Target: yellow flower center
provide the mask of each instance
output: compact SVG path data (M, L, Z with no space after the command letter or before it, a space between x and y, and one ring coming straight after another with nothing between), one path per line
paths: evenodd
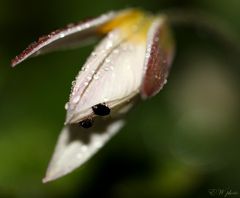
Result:
M154 18L154 17L147 13L137 9L130 9L132 10L128 10L124 11L113 19L99 28L99 32L103 34L105 34L115 29L119 29L120 30L123 37L124 38L131 42L138 43L146 42L147 37L147 33L152 22Z

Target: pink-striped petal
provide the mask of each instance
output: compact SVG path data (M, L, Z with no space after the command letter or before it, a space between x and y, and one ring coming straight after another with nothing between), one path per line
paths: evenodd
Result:
M147 49L146 53L145 62L145 69L146 69L141 87L141 94L142 98L150 97L156 95L163 87L167 80L167 79L174 54L174 45L170 30L167 24L165 17L159 16L153 23L148 33Z
M26 59L32 56L35 56L43 53L52 51L65 48L73 47L79 45L79 43L86 39L87 39L97 34L96 30L100 26L106 23L112 19L116 16L116 12L111 12L106 14L105 14L93 19L86 20L75 24L70 24L68 25L64 28L56 30L47 35L41 37L36 41L32 43L22 52L11 61L11 62L12 68Z

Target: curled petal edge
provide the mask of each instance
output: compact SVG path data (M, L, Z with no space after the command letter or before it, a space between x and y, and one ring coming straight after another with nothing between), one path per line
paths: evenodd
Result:
M173 38L165 16L160 16L155 19L148 33L147 46L145 62L145 70L142 84L140 90L141 95L143 99L154 96L161 90L166 83L170 68L174 57L175 51L175 46Z
M12 59L11 63L12 67L14 67L18 64L30 57L38 55L43 53L61 49L63 48L67 48L75 46L81 41L85 40L98 34L97 28L102 25L106 23L112 19L116 16L116 12L110 12L106 14L105 14L93 19L90 19L73 24L75 23L73 23L68 25L64 28L63 28L53 31L47 35L42 36L36 41L32 43L23 51L13 59Z

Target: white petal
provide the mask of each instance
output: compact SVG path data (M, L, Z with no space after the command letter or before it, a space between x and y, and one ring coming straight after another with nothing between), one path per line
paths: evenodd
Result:
M66 123L73 123L78 122L88 116L92 113L91 107L100 103L106 103L111 109L122 102L130 99L138 93L143 74L144 66L144 61L146 46L144 43L135 43L127 41L121 42L123 39L117 29L102 41L96 49L83 67L84 69L80 72L78 76L70 97L69 105ZM111 47L107 47L111 43Z
M96 120L93 127L89 129L82 128L77 125L68 125L64 127L60 135L52 158L47 171L46 176L43 180L43 182L47 182L53 180L54 180L71 172L75 169L80 166L85 162L101 148L113 135L117 133L124 124L124 121L119 119L112 120L100 119Z

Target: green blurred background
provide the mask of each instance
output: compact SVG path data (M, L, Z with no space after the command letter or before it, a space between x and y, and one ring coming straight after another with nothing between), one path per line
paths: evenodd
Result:
M43 177L65 117L64 105L70 92L71 82L92 50L93 46L45 55L27 61L14 69L10 68L10 59L39 36L70 22L75 22L90 16L95 16L114 9L119 9L135 6L151 11L156 12L167 9L197 9L210 14L226 24L226 29L230 28L238 36L235 45L239 45L240 23L240 0L234 0L93 0L84 1L70 0L66 1L50 0L35 1L31 0L0 0L0 198L20 197L99 197L128 198L137 197L141 198L154 197L220 197L219 190L238 192L230 197L240 197L240 164L239 153L240 149L239 120L240 105L239 84L240 79L239 64L239 57L234 55L232 51L215 41L204 31L183 27L174 28L177 45L177 54L167 85L158 95L150 100L138 104L127 116L128 123L102 150L83 166L70 175L48 184L40 183ZM217 194L210 194L211 189L216 189Z

